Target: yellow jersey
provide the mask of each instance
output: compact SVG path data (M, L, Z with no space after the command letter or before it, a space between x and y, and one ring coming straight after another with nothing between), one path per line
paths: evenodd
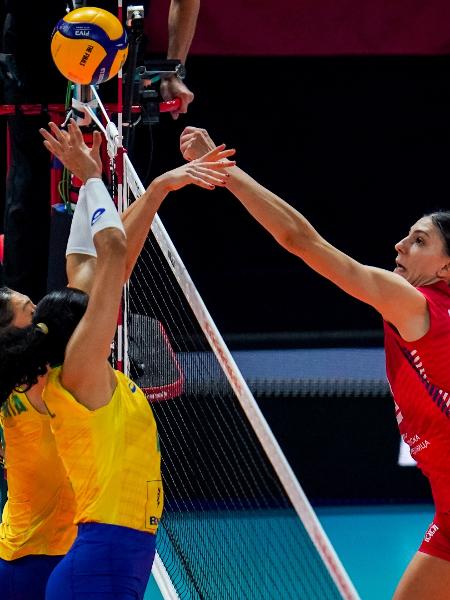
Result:
M72 488L56 448L55 439L50 428L50 416L39 413L31 404L25 393L13 392L0 410L0 418L5 444L5 467L7 471L8 491L8 499L4 508L0 528L0 559L11 560L34 554L65 555L75 539L77 529L73 521L75 513L75 500Z
M50 370L43 397L51 416L51 427L55 437L57 447L73 487L77 503L75 523L96 522L124 526L155 534L163 507L163 491L161 477L161 460L156 423L149 404L140 388L123 373L115 370L117 385L109 404L93 411L78 402L62 385L60 379L61 366Z

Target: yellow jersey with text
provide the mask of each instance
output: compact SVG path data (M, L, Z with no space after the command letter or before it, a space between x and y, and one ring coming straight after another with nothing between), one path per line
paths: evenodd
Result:
M161 477L161 460L156 423L151 408L141 389L123 373L115 370L117 385L109 404L93 411L78 402L62 385L60 379L61 366L50 371L43 397L51 415L51 427L56 440L57 447L73 487L77 503L75 523L96 522L124 526L155 534L163 507L163 491Z
M56 448L55 440L50 427L50 416L39 413L31 404L25 393L13 392L0 410L0 418L5 444L5 466L8 484L8 499L5 505L0 526L0 559L11 560L30 555L40 554L51 555L64 555L70 548L78 531L74 524L75 500L72 488Z

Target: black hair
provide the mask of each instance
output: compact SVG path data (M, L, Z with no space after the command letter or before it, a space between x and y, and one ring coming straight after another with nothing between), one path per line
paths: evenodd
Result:
M10 288L4 286L0 288L0 329L7 327L12 323L14 316L14 312L11 301L13 292Z
M444 210L440 210L432 213L428 215L431 219L434 225L440 232L443 238L447 255L450 256L450 211Z
M39 302L33 315L32 324L24 328L12 326L0 332L0 405L5 402L12 391L19 388L25 391L37 383L38 377L45 374L48 366L52 367L63 363L66 346L72 334L85 312L88 301L88 295L81 291L71 287L49 293ZM42 322L44 327L39 326Z

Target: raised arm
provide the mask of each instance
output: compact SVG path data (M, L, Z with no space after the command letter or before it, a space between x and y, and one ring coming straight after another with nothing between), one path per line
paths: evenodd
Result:
M154 217L162 202L169 192L175 189L177 185L191 183L210 189L217 185L224 185L224 173L232 164L222 162L225 158L229 157L235 152L222 147L218 149L214 148L197 160L159 176L150 185L144 194L129 206L121 216L127 239L127 250L125 276L124 282L129 278L146 239ZM45 139L44 143L50 152L56 155L63 164L83 182L92 177L101 177L101 162L99 152L102 134L94 131L94 142L91 149L85 144L80 129L72 119L67 132L61 130L53 123L49 123L50 133L42 128L41 133ZM96 257L88 254L71 253L67 258L67 273L69 285L90 293L96 266Z
M77 399L81 403L91 409L99 408L109 402L116 384L114 374L107 360L110 354L111 344L115 334L120 303L121 299L126 261L126 239L123 227L113 202L101 179L89 179L86 183L86 201L90 217L88 225L91 229L97 255L97 262L94 280L86 311L67 344L61 377L62 383Z
M285 249L299 257L314 270L334 283L350 295L374 307L385 319L396 327L404 339L409 340L419 339L429 328L429 316L425 298L418 290L399 275L386 270L364 265L345 254L326 241L300 212L257 182L240 168L234 166L229 169L228 188L251 214ZM185 158L189 160L213 147L214 143L205 130L189 127L184 130L180 139L180 148Z

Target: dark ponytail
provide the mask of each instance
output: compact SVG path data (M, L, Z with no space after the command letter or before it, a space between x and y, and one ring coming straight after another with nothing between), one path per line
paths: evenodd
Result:
M42 330L34 325L30 325L24 328L11 326L3 330L0 334L0 405L6 400L12 391L20 387L26 390L36 383L39 376L45 374L47 369L46 353L44 349L46 344L45 335Z
M25 390L37 383L38 377L46 373L48 366L52 367L63 363L66 346L72 334L87 308L88 296L84 292L71 288L65 288L46 295L38 304L35 311L32 324L24 328L10 327L0 333L0 404L4 402L12 391L20 387Z

